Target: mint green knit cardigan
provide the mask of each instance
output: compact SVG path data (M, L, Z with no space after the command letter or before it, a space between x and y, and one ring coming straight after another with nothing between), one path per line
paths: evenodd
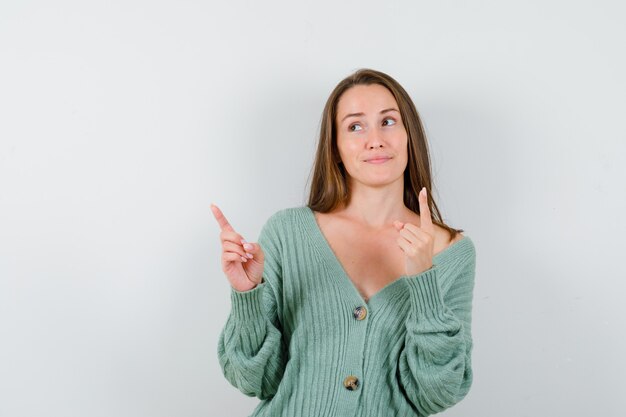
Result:
M433 268L416 275L402 275L365 301L348 276L323 235L310 208L303 206L283 209L273 214L263 226L258 241L265 254L264 281L251 290L240 292L231 287L231 311L219 337L218 360L226 380L247 396L257 396L261 401L250 416L326 417L427 416L447 409L466 397L472 382L471 354L472 350L471 311L475 269L475 246L467 235L433 256Z

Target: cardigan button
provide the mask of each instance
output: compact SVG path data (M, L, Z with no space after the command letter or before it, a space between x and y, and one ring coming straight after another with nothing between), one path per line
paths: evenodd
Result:
M352 391L356 390L358 388L359 382L358 378L354 376L350 375L351 376L346 377L344 381L344 387L349 390Z
M365 307L361 306L354 308L353 314L354 318L359 321L365 319L365 318L367 315L367 310Z

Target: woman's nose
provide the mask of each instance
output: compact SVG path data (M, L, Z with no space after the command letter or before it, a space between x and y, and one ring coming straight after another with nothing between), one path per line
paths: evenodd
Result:
M383 146L383 142L381 138L380 133L374 129L373 129L368 132L367 139L367 144L368 148L372 148L381 147Z

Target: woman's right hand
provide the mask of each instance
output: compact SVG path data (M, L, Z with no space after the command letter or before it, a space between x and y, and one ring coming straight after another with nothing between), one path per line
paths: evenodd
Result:
M216 205L211 204L211 209L221 229L220 236L222 247L222 270L227 276L232 287L238 291L247 291L256 287L262 280L264 265L264 253L258 243L250 243L244 240L243 237L234 230L221 211Z

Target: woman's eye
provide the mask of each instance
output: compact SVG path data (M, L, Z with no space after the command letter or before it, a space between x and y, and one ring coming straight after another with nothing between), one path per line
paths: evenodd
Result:
M350 131L357 131L362 130L362 127L358 124L352 124L354 125L350 125L349 128Z
M392 125L396 123L395 120L391 119L392 118L388 118L383 121L383 125L387 126ZM386 123L384 122L392 122L390 123L384 124Z

